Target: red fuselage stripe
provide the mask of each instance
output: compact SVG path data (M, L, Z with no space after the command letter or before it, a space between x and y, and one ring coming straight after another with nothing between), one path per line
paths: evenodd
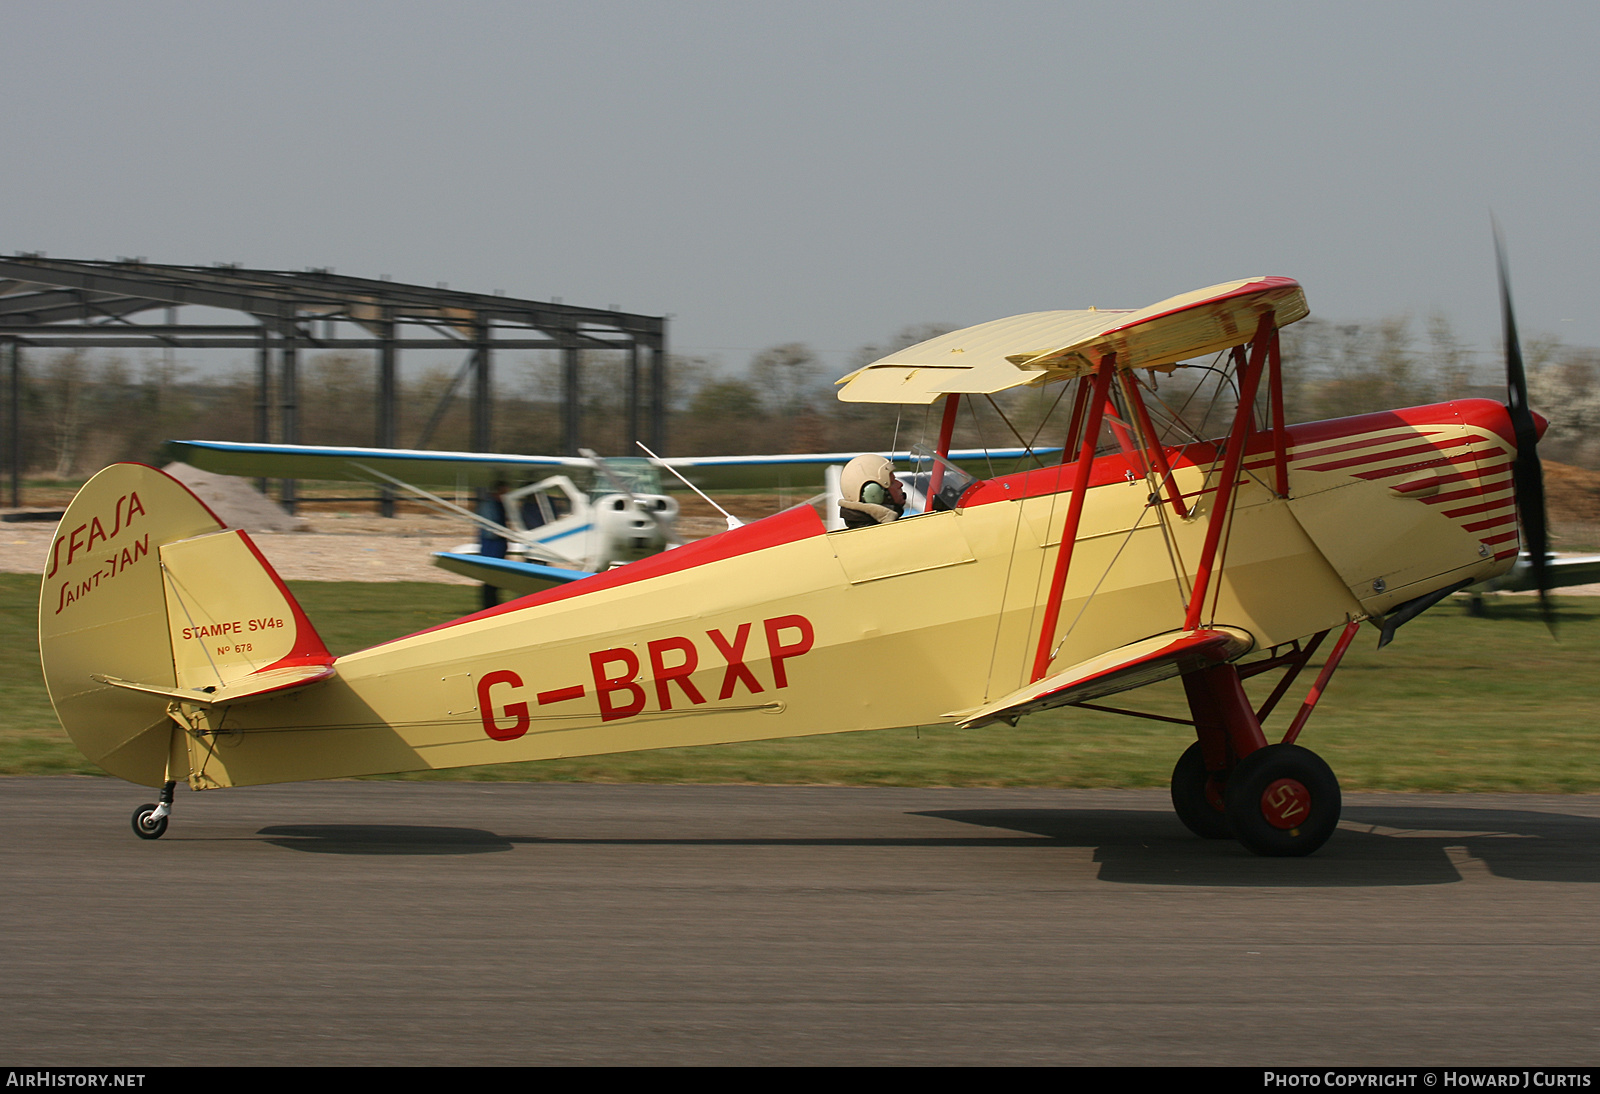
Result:
M826 530L814 507L802 504L751 524L672 549L605 572L532 595L415 633L424 634L479 620L512 613L601 590L620 587L655 577L679 572L715 561L750 553L824 534Z
M1306 464L1304 470L1319 471L1342 470L1351 467L1413 456L1435 456L1441 451L1475 443L1475 439L1470 437L1461 437L1434 443L1415 444L1402 448L1389 448L1361 454L1357 456L1322 464Z
M1287 432L1293 467L1309 470L1334 470L1431 453L1435 458L1354 474L1371 481L1434 468L1441 484L1478 483L1422 499L1431 505L1471 499L1476 504L1442 512L1451 518L1508 507L1511 499L1479 500L1509 487L1508 452L1483 449L1473 438L1454 438L1435 445L1414 443L1418 431L1425 435L1441 426L1467 425L1483 429L1515 444L1505 406L1478 398L1292 426ZM752 524L416 633L422 634L611 589L824 534L825 526L811 505L801 505ZM962 500L962 508L1070 492L1075 480L1085 482L1085 489L1125 481L1129 470L1141 478L1145 470L1120 452L1093 459L1086 470L1073 463L1016 473L975 484ZM1181 448L1165 448L1172 468L1214 465L1219 455L1217 442L1196 442ZM1249 433L1245 439L1244 468L1261 469L1274 464L1274 433L1269 429ZM307 621L292 658L316 661L321 652ZM1401 442L1405 448L1372 450L1358 457L1308 467L1305 460ZM1185 499L1218 492L1225 485L1218 481ZM1483 541L1491 544L1516 536L1514 532ZM1456 455L1443 455L1445 449L1472 446Z

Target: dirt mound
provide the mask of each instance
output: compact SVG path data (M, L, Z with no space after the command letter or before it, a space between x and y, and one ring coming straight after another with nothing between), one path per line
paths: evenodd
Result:
M228 526L243 528L251 533L266 532L290 532L302 530L305 524L256 490L248 479L203 471L181 462L168 463L163 470L186 486L197 496Z
M1543 466L1548 516L1553 526L1571 524L1600 524L1600 472L1545 460Z

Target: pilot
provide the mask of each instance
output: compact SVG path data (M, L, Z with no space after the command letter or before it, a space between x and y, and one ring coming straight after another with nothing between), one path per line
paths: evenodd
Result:
M863 454L852 459L842 470L840 482L841 492L840 515L848 529L892 522L902 515L906 501L903 485L894 477L891 461L881 455Z

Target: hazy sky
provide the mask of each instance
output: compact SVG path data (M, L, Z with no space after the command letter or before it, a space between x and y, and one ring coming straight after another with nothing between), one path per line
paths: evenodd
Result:
M1488 211L1506 226L1523 329L1600 345L1596 290L1600 3L1258 3L646 2L102 2L3 0L0 5L0 251L298 269L329 265L342 272L673 316L673 350L738 363L774 342L809 341L842 370L851 350L915 322L973 323L1016 312L1063 307L1139 307L1178 292L1245 275L1284 274L1303 281L1314 315L1345 321L1441 311L1484 348L1498 333Z

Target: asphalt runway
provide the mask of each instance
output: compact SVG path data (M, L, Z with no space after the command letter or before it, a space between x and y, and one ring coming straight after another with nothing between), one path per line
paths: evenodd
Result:
M1600 1057L1600 796L1348 794L1341 831L1312 859L1269 860L1187 835L1159 791L957 790L342 782L180 794L168 836L150 843L132 836L127 816L154 794L110 778L0 778L3 819L0 1064L100 1066L278 1064L979 1064L1492 1065L1593 1066Z

